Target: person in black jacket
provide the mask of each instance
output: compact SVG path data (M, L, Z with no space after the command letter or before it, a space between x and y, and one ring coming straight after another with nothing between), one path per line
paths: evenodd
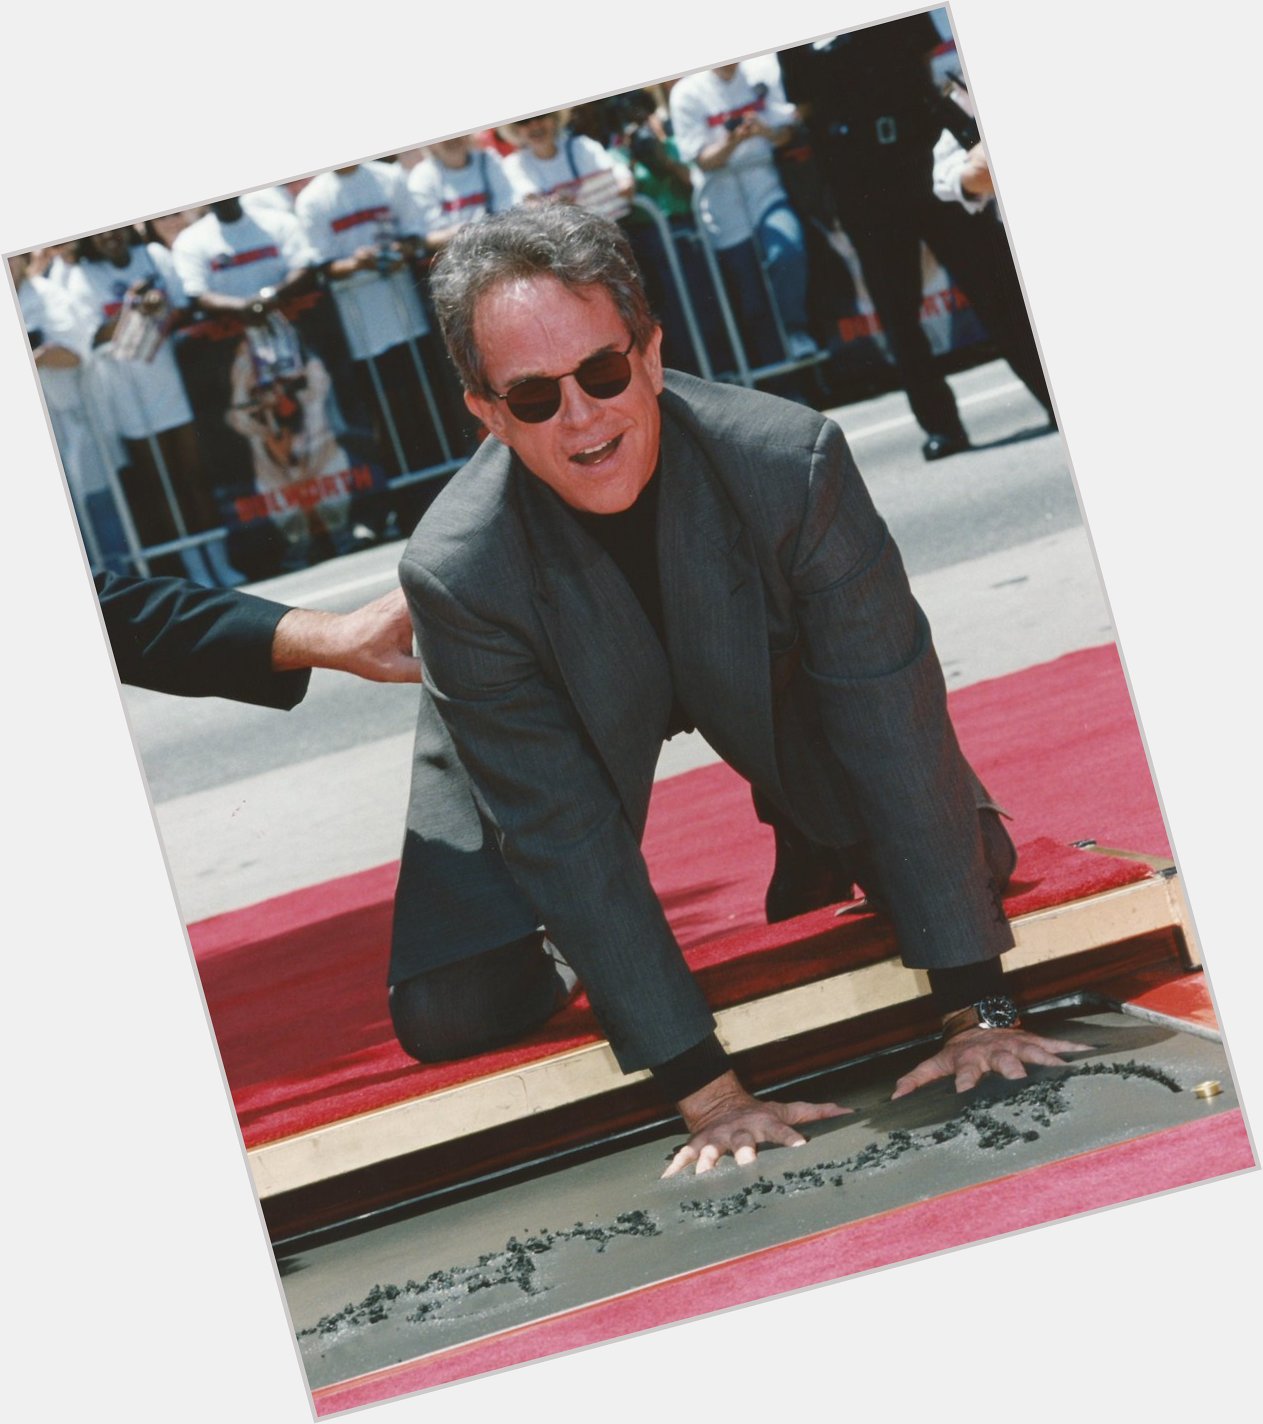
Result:
M973 306L1004 358L1052 418L1051 401L1004 229L992 211L974 216L934 195L932 176L935 145L943 131L965 118L959 107L936 91L929 62L940 38L929 14L920 14L838 35L828 41L779 52L786 94L804 116L816 156L831 188L839 218L859 257L866 283L915 417L925 433L923 457L933 461L966 450L970 444L951 389L937 365L920 320L922 297L921 241L926 243Z
M412 653L412 627L402 592L399 588L347 614L300 609L238 591L208 588L179 578L138 578L105 572L96 577L95 585L121 682L180 696L215 696L288 711L305 697L312 667L341 670L371 681L419 683L421 679L419 660Z

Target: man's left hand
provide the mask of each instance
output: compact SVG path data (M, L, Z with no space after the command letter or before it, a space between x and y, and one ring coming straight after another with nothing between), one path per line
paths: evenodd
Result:
M1091 1051L1091 1045L1041 1037L1020 1028L1006 1029L978 1027L966 1030L954 1036L932 1057L922 1062L897 1081L892 1100L905 1096L933 1081L954 1076L956 1092L962 1093L972 1089L987 1072L997 1072L1006 1079L1017 1080L1027 1077L1025 1065L1065 1066L1058 1054Z

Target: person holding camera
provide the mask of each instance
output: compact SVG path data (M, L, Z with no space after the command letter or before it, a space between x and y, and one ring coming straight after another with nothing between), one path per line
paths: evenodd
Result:
M683 77L672 89L669 102L673 133L681 158L691 164L702 224L733 295L741 331L755 364L812 356L818 349L808 329L806 252L802 226L789 201L774 161L774 149L790 140L798 113L769 83L751 80L741 64L730 64ZM760 265L760 253L785 332L784 349L769 314Z

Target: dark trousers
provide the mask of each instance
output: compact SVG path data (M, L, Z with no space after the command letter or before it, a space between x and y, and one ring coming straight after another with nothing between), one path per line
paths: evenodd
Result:
M389 988L389 1006L396 1035L403 1049L423 1063L468 1057L514 1042L538 1026L564 1005L575 980L569 968L561 968L547 949L541 932L488 951L414 976Z
M389 988L389 1004L394 1030L403 1049L422 1063L469 1057L514 1042L544 1023L565 1004L575 983L573 972L557 958L540 931L497 948L407 978ZM850 898L856 883L865 891L873 908L882 909L881 889L863 843L841 851L814 845L778 819L770 821L776 833L777 855L775 872L767 896L767 917L770 923ZM987 862L1000 889L1007 883L1017 862L1013 845L998 815L989 808L980 808L979 817ZM754 801L761 819L768 819L766 804L756 791Z
M862 841L841 849L816 844L787 822L757 789L752 792L757 817L772 828L775 838L776 858L765 901L767 922L777 923L822 907L852 899L858 890L873 910L885 913L886 897L868 844ZM1006 887L1016 866L1017 852L999 814L989 806L979 806L978 813L984 856L998 893Z
M856 250L871 297L916 420L928 434L956 434L962 429L954 395L937 367L920 319L922 300L921 241L926 243L969 301L1014 372L1051 415L1051 402L1004 229L991 210L971 216L956 204L935 199L926 177L925 189L900 187L864 194L846 186L851 180L841 173L835 178L841 221Z

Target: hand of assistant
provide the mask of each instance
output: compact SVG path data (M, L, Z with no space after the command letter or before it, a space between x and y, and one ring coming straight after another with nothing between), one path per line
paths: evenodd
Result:
M420 663L413 651L413 628L402 589L396 588L385 595L342 616L340 631L345 650L340 663L341 669L371 681L417 683L421 681Z
M954 1035L933 1057L923 1061L897 1081L891 1100L905 1096L933 1081L954 1077L956 1092L970 1091L988 1072L997 1072L1006 1079L1017 1080L1027 1077L1025 1065L1065 1066L1060 1054L1090 1051L1091 1045L1039 1036L1020 1028L1007 1029L978 1027Z
M347 614L291 608L279 621L272 641L272 667L278 671L308 668L328 668L378 682L415 683L422 681L419 659L413 654L413 631L403 591L399 588Z
M800 1124L846 1114L852 1110L830 1103L760 1101L747 1093L729 1072L679 1105L692 1135L661 1175L664 1179L675 1175L694 1162L697 1175L710 1171L723 1156L731 1154L739 1166L755 1162L759 1145L767 1143L784 1146L802 1146L806 1140L796 1127Z

